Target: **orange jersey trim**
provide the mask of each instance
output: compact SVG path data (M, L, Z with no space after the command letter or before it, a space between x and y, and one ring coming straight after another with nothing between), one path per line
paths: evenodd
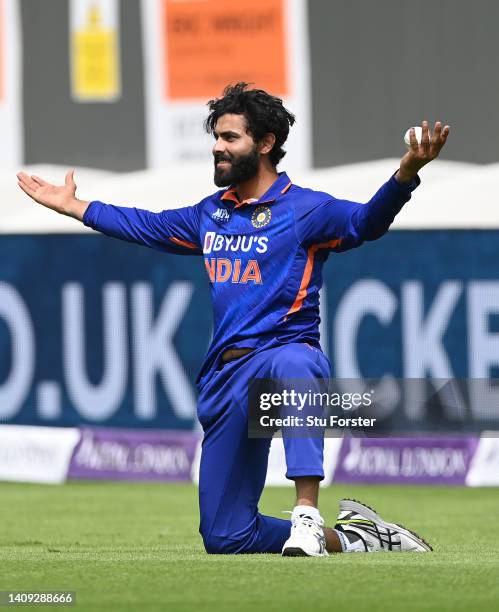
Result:
M228 200L232 201L236 204L235 208L241 207L244 205L254 203L259 201L253 198L247 199L243 201L239 201L237 197L235 188L230 188L223 193L220 200ZM285 194L290 188L292 184L291 180L280 192L281 195ZM274 201L275 198L259 202L261 204L268 204Z
M248 199L243 201L239 201L237 197L235 187L224 192L221 198L223 200L229 200L235 202L236 206L234 207L237 208L250 203L256 202L257 200L253 198Z
M201 248L200 247L194 244L177 238L172 236L169 237L170 241L171 241L179 246L182 246L187 248L199 250Z
M224 192L221 197L221 200L229 200L233 201L237 204L239 204L240 203L236 195L234 187Z
M300 310L307 295L308 285L309 285L312 274L314 262L316 252L321 249L328 248L335 248L341 244L341 239L335 239L325 243L315 244L309 247L307 253L307 260L298 292L293 304L286 314L286 317L291 314Z

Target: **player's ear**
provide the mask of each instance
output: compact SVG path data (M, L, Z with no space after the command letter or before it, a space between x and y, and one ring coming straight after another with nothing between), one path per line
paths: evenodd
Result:
M266 154L270 152L275 144L276 140L275 134L271 133L267 133L259 142L258 149L260 154Z

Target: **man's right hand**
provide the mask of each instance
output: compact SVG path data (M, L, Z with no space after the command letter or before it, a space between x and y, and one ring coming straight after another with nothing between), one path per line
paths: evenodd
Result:
M18 183L19 187L29 196L38 203L59 213L76 218L81 221L90 202L77 199L75 195L76 189L76 185L74 181L74 169L66 173L64 185L60 186L53 185L34 175L30 176L23 172L17 173Z

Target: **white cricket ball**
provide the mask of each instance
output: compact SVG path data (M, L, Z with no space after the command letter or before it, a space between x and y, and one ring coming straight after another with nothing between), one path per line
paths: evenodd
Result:
M408 150L410 147L410 130L413 129L415 130L415 135L418 142L420 144L422 140L422 128L418 126L413 127L415 128L409 128L406 132L404 137L404 141Z

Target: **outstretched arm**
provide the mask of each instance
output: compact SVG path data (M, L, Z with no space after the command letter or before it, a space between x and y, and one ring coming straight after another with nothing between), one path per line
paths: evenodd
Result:
M355 231L347 237L340 250L346 250L349 246L349 237L353 247L365 240L375 240L387 232L395 217L411 196L411 192L419 183L418 171L425 165L437 157L445 143L450 130L448 124L442 129L442 122L436 121L432 136L430 134L428 121L423 121L421 143L417 141L414 128L410 129L410 148L401 160L399 170L395 173L393 178L402 189L394 189L389 182L382 186L367 204L352 212L352 220Z
M94 200L90 202L81 200L75 197L76 187L73 177L74 171L69 171L66 175L64 186L53 185L36 176L30 176L25 173L17 174L19 187L35 201L61 214L68 215L81 221L86 225L106 235L171 253L186 255L201 255L202 251L199 236L199 213L198 206L191 206L178 209L167 210L157 213L136 208L116 206Z
M358 246L367 240L374 240L386 233L397 214L406 202L410 200L412 191L419 185L420 181L417 173L422 167L437 157L445 143L450 130L449 126L442 127L441 122L436 122L433 134L430 136L428 121L422 121L422 140L419 144L412 128L410 132L410 148L401 160L399 169L376 193L366 204L340 199L324 194L324 199L315 201L309 206L301 206L297 216L297 234L303 244L320 244L337 251L344 251Z
M23 172L17 173L18 184L21 189L36 202L50 209L62 214L72 217L81 221L90 202L78 199L75 195L76 191L76 185L74 181L74 169L66 173L64 185L60 186L53 185L34 175L30 176Z

